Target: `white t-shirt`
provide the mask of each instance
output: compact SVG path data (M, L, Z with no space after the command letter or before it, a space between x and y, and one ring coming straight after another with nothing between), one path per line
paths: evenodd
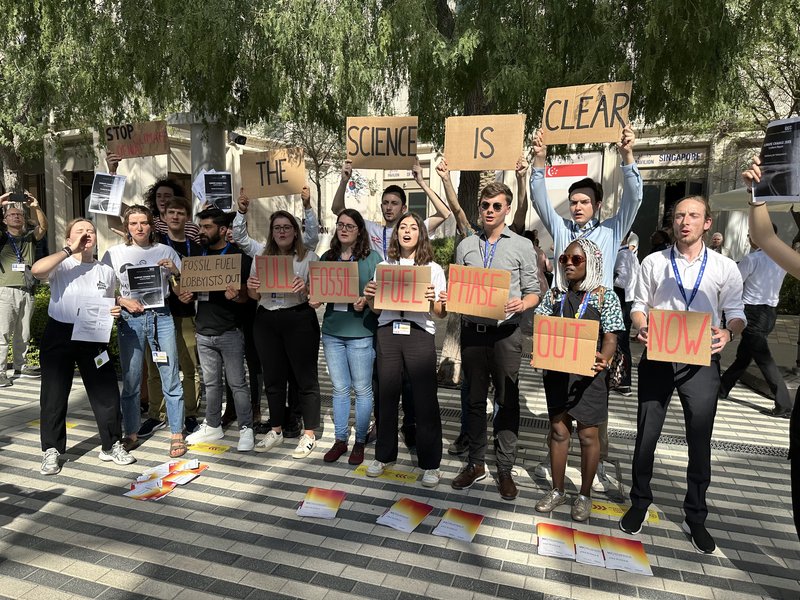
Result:
M181 266L181 260L177 252L168 245L155 243L145 248L133 244L129 246L124 244L115 245L108 249L102 260L103 263L112 267L117 277L120 292L123 297L130 297L130 291L126 269L133 266L155 266L161 259L171 259L179 270ZM170 273L168 269L162 268L162 288L165 300L169 295L169 279Z
M112 268L96 261L89 263L80 262L79 258L72 256L59 263L48 277L51 291L51 297L48 309L48 315L55 320L64 323L74 323L83 299L88 297L99 298L113 298L117 283L115 274Z
M382 225L376 221L365 220L365 227L369 237L370 244L370 248L381 256L386 261L388 249L394 227ZM426 228L430 234L429 218L424 221ZM402 219L402 215L398 220Z
M268 310L274 310L288 308L308 302L308 298L307 294L299 293L262 293L258 304ZM309 282L309 263L313 261L318 261L319 257L313 252L308 251L303 261L298 260L296 254L293 258L294 274L304 280L307 286ZM257 276L257 256L253 258L250 274L252 276Z
M401 320L412 322L417 324L431 334L435 334L435 325L430 312L404 312L402 318L400 311L388 310L382 310L378 318L378 326L384 326L394 321ZM446 291L447 285L445 274L441 266L438 263L432 262L427 265L431 270L431 282L434 288L435 297L438 298L440 292ZM388 260L378 264L385 264L414 266L414 260L402 258L398 261Z

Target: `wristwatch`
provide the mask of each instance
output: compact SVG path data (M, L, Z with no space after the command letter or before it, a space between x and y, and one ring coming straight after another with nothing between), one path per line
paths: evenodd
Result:
M733 331L728 328L725 329L729 332L730 338L731 343L733 341L735 337Z

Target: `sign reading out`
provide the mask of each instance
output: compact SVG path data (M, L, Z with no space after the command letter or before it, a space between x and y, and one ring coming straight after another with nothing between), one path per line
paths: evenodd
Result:
M346 123L346 143L347 159L351 160L353 168L386 169L409 169L415 164L418 126L418 117L348 117Z
M711 313L684 311L650 310L648 321L647 357L651 360L708 366L711 360Z
M447 118L445 134L445 154L450 170L492 170L496 169L509 170L515 169L517 160L523 155L524 131L526 115L521 114L511 115L485 115Z
M359 279L358 266L357 262L325 261L316 261L309 264L309 275L310 287L309 300L313 302L350 303L356 302L359 297Z
M286 148L266 152L252 153L246 153L241 156L240 163L242 175L242 186L251 198L266 198L284 195L299 194L306 183L306 174L303 148Z
M200 292L221 291L226 290L230 284L237 288L241 288L241 254L185 257L181 262L181 291Z
M540 315L534 315L532 366L536 368L590 376L594 375L593 367L595 360L599 328L599 321L566 318Z
M429 266L377 265L375 277L377 288L374 305L376 309L384 310L393 310L409 312L427 312L430 308L430 302L424 298L427 287L431 285L431 271Z
M462 314L500 320L506 317L504 307L509 298L510 278L511 272L499 269L489 269L451 264L449 269L448 282L448 296L447 307L448 311Z
M169 153L169 146L166 120L142 123L131 123L114 126L108 126L103 129L109 153L117 154L122 159L128 158L160 155Z
M258 291L261 293L292 293L293 283L295 278L293 256L285 255L259 255L255 257L256 263L256 272L260 281L260 286Z
M547 90L543 115L542 136L544 144L566 144L612 142L620 140L622 128L627 124L631 98L632 81L591 84L558 88L551 88Z

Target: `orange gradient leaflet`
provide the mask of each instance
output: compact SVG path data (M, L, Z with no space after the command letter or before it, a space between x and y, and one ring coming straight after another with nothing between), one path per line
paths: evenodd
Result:
M633 573L642 574L652 576L652 572L647 555L641 542L636 540L632 540L601 535L600 540L605 557L607 568L621 570Z

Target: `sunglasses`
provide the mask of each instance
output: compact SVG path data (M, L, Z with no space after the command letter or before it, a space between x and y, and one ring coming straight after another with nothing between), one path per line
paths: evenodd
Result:
M585 262L585 257L580 255L573 255L561 254L558 260L560 265L566 265L570 263L574 266L577 267Z
M486 211L491 207L496 212L500 212L503 208L503 204L499 202L491 203L484 201L480 203L481 210Z

